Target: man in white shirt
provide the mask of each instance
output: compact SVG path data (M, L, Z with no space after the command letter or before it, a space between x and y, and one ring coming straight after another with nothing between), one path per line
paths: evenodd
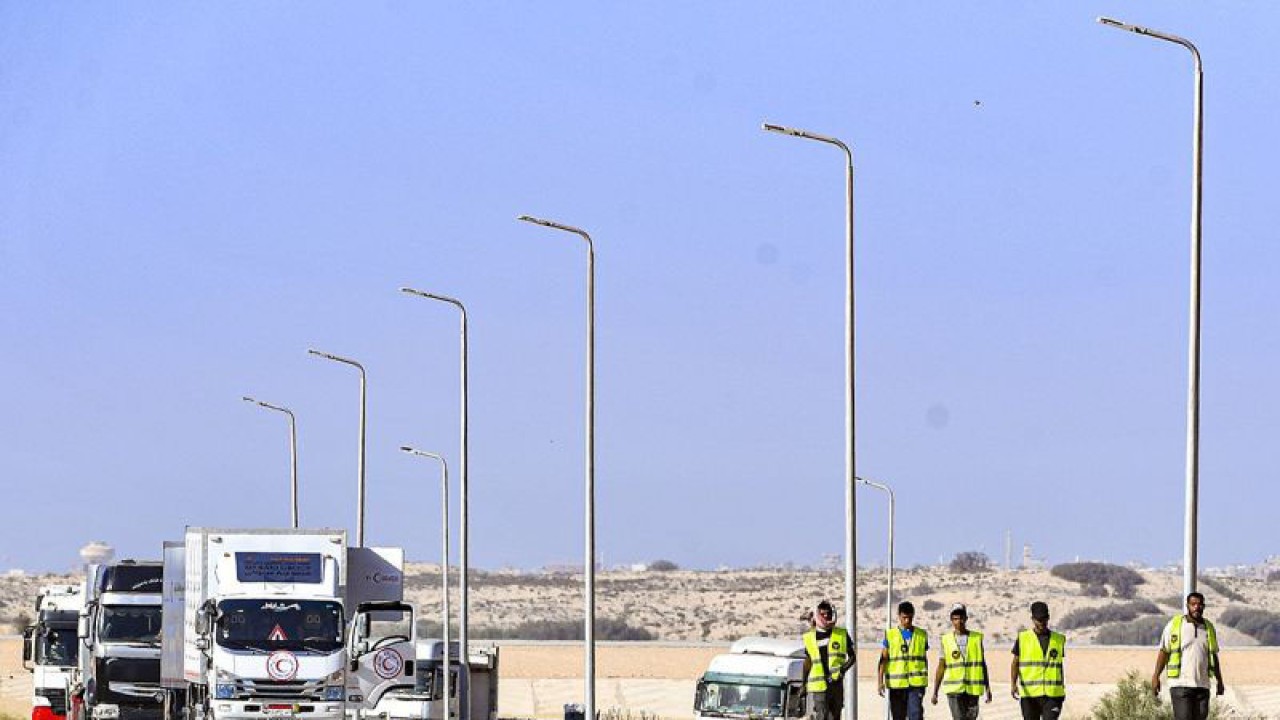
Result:
M1202 594L1195 592L1188 594L1186 601L1187 613L1172 618L1163 631L1152 681L1153 692L1158 696L1161 688L1161 674L1167 672L1170 697L1175 720L1205 720L1209 717L1211 677L1216 678L1216 695L1224 694L1225 686L1218 654L1218 644L1215 628L1203 615L1205 600Z

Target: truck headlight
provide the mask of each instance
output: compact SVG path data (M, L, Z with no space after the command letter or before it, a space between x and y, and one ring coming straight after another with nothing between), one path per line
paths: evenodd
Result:
M233 699L235 694L235 685L232 683L217 683L215 686L215 699Z
M333 685L325 687L323 700L328 701L339 701L343 700L345 688L342 686L331 686Z

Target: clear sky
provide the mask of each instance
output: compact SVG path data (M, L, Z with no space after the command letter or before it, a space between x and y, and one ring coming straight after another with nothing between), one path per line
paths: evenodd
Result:
M597 243L598 548L606 565L666 558L691 567L818 561L843 543L843 162L836 149L760 131L767 120L843 137L857 153L858 472L897 488L900 561L925 564L973 548L1001 558L1006 530L1051 560L1173 561L1181 557L1185 424L1192 65L1185 49L1097 25L1103 13L1192 38L1206 61L1201 564L1255 562L1280 550L1274 510L1280 503L1277 142L1280 5L1241 2L689 3L1 3L0 10L0 470L7 511L0 529L0 568L65 569L88 539L106 539L124 555L152 557L186 525L263 526L288 522L286 419L240 401L245 393L293 408L298 415L303 524L354 527L358 384L354 370L307 356L308 346L359 359L369 368L368 539L428 560L439 556L437 469L395 451L406 442L458 459L457 315L449 307L399 295L402 284L462 297L471 312L472 564L483 567L581 563L583 490L584 246L574 237L515 221L524 212L588 228ZM859 494L860 561L883 562L884 499Z

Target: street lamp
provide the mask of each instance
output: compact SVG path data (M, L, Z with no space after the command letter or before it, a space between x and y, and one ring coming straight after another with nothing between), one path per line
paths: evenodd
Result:
M255 404L263 408L284 413L289 417L291 461L291 517L292 527L296 529L299 527L298 494L297 457L296 428L296 419L294 414L290 409L272 404L247 396L242 396L243 401Z
M469 567L468 490L469 486L468 463L468 329L466 308L459 299L402 286L400 292L453 305L460 311L460 441L461 445L460 460L461 467L460 476L460 579L459 583L460 599L460 657L469 659L469 630L468 626L469 606L468 583ZM470 720L470 694L462 699L462 720ZM469 674L469 661L462 663L465 672Z
M850 635L856 652L857 639L856 620L856 535L855 531L856 503L854 484L856 475L855 448L855 365L854 242L854 165L852 152L848 145L836 138L799 129L764 122L763 130L820 142L839 148L846 156L846 296L845 317L846 371L845 413L846 445L845 491L846 495L845 611ZM857 679L851 675L845 677L845 692L853 720L857 719Z
M1192 54L1194 75L1193 115L1191 227L1191 253L1188 370L1185 511L1184 538L1184 594L1194 592L1197 586L1198 520L1200 366L1201 254L1203 115L1203 74L1200 53L1194 44L1184 38L1105 17L1098 17L1098 23L1180 45Z
M888 498L888 551L886 604L887 628L893 627L895 618L893 598L895 545L894 539L895 521L895 496L893 490L887 485L858 477L855 481L862 485L880 490L886 493ZM886 694L885 712L888 719L890 712L889 701Z
M309 349L308 353L324 359L349 365L356 368L360 375L360 403L358 457L357 546L364 547L365 489L365 449L366 427L366 410L367 398L365 369L360 363L353 360L313 349Z
M521 214L519 220L578 235L587 243L587 266L586 402L585 494L586 498L585 537L586 541L584 591L585 616L584 625L585 659L585 699L584 720L595 720L595 635L594 631L595 607L595 497L594 470L595 456L594 427L595 423L594 404L595 365L594 360L595 314L594 307L594 249L592 240L588 233L576 227Z
M450 681L451 661L450 638L450 624L448 574L449 570L449 517L448 468L446 460L439 454L417 450L410 446L401 446L401 450L408 454L437 460L441 466L442 530L441 590L442 594L442 638L443 642L442 665L442 680L444 687L444 717L449 717L451 702ZM466 656L462 654L460 663L464 666L468 664Z

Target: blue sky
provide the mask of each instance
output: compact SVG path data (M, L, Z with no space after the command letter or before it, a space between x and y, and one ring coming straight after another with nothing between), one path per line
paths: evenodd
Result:
M239 401L248 393L298 412L303 524L353 527L358 385L352 370L306 356L308 346L360 359L369 370L368 540L436 558L439 508L433 468L394 451L405 442L457 458L457 317L449 308L399 295L402 284L462 297L471 311L472 563L485 568L581 561L584 250L575 238L514 221L523 212L588 228L597 245L599 549L606 564L668 558L692 567L816 561L843 537L843 196L841 155L829 147L761 132L766 119L842 137L857 153L858 473L893 484L899 495L900 561L914 565L973 548L1002 556L1005 531L1050 559L1173 560L1181 557L1192 75L1184 49L1096 25L1103 13L1193 38L1206 60L1201 564L1253 562L1275 553L1280 392L1275 171L1280 8L1254 3L543 3L0 4L0 23L0 467L11 510L0 529L0 566L65 569L82 543L100 537L130 556L151 557L186 525L261 526L288 522L285 420ZM858 511L861 561L883 561L883 500L864 493Z

